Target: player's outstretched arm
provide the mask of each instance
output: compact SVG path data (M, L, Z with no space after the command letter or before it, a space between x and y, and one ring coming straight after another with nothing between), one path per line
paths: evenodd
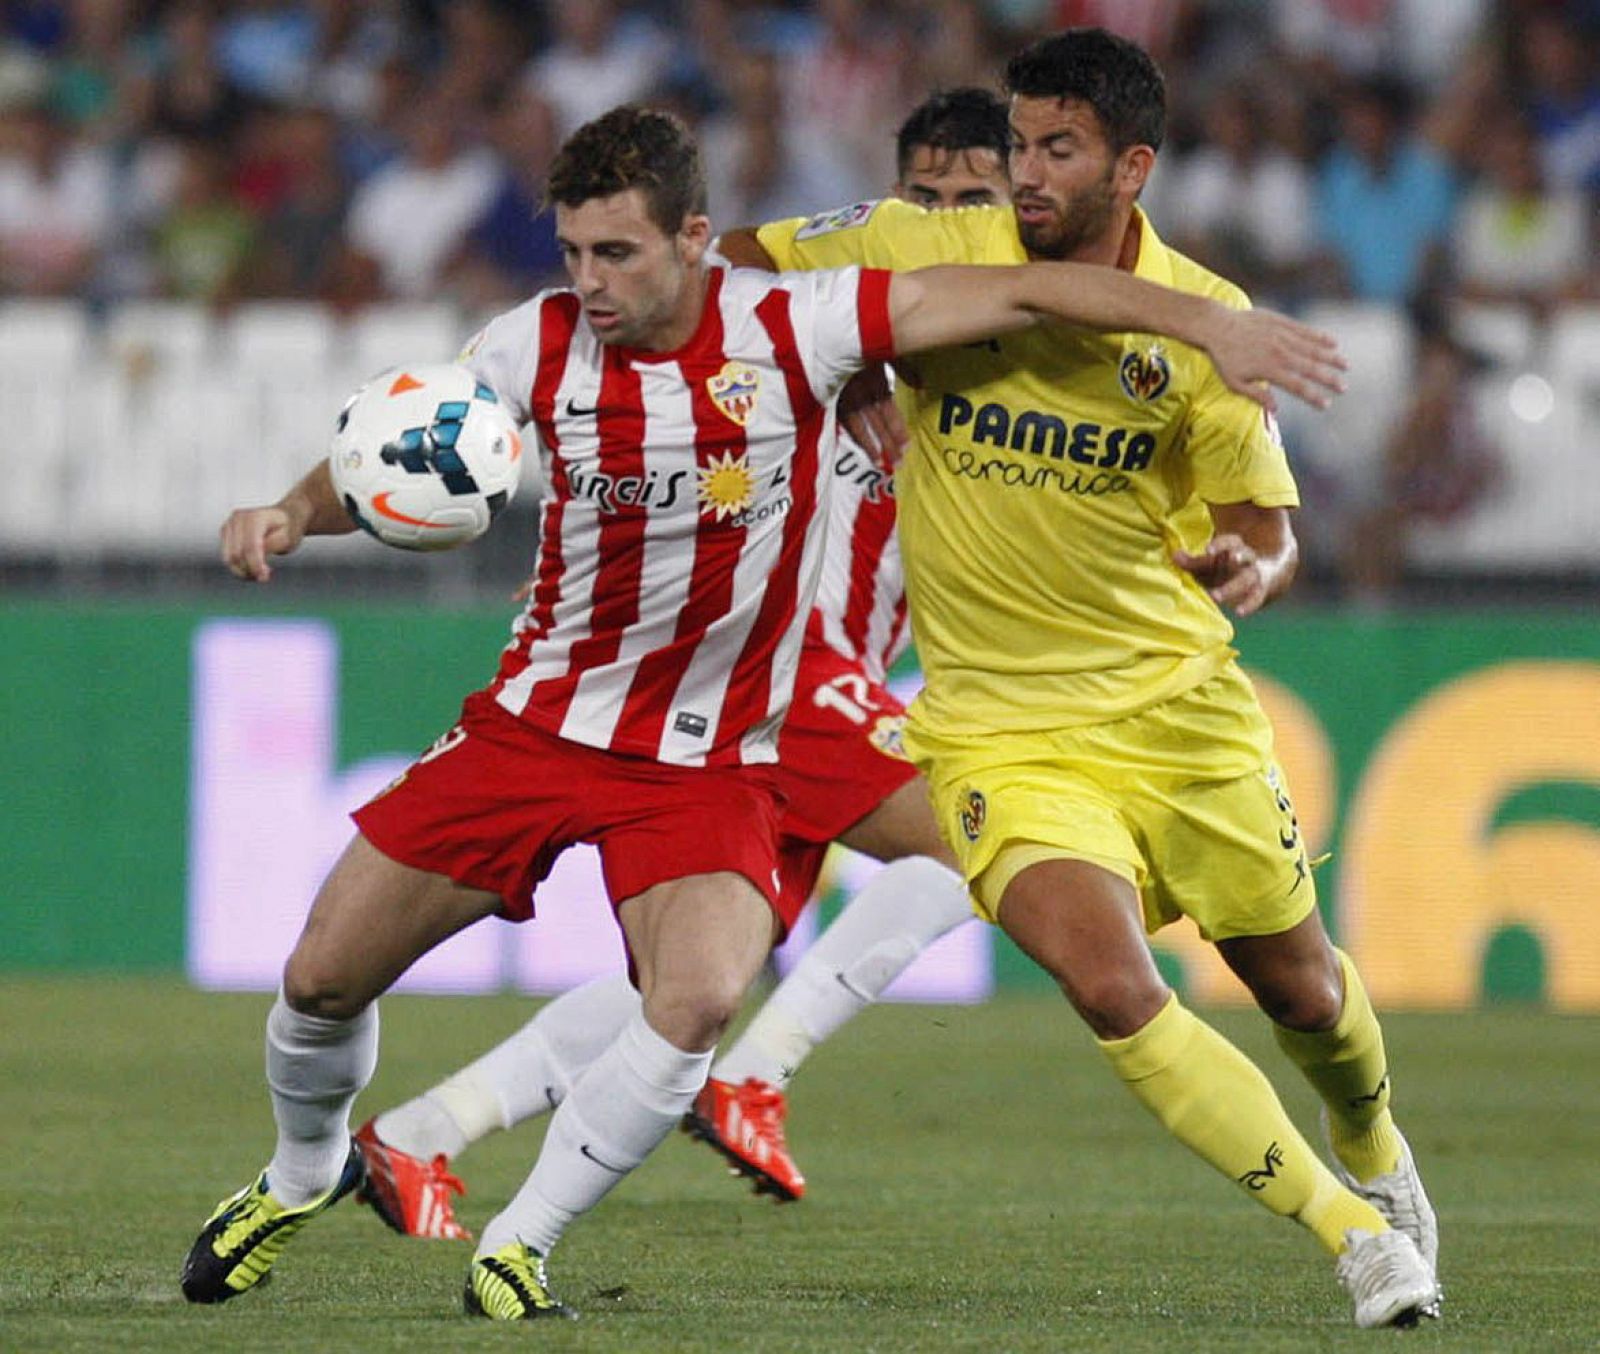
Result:
M265 583L272 576L268 556L292 553L307 535L343 534L356 529L334 491L328 464L323 460L274 505L235 509L221 527L221 558L230 571L241 578Z
M1322 408L1343 388L1344 361L1332 336L1274 312L1231 309L1208 299L1141 280L1116 269L1073 263L1035 263L1009 267L944 266L893 275L890 287L890 308L897 352L906 353L976 341L1048 320L1108 331L1161 333L1207 351L1227 387L1272 408L1271 384Z
M732 266L753 268L765 271L777 271L776 261L760 242L756 227L742 227L733 230L722 232L716 240L716 249Z

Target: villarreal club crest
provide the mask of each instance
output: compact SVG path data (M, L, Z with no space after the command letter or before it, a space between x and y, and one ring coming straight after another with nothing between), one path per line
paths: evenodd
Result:
M1122 356L1118 370L1120 384L1126 396L1137 403L1149 404L1159 399L1169 386L1171 378L1171 365L1160 342L1145 340L1141 346L1131 347Z

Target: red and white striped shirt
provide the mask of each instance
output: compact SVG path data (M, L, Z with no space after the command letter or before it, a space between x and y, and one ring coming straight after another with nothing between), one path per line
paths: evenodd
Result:
M838 436L833 464L835 482L828 512L827 545L816 602L810 625L810 636L860 665L869 678L879 683L908 643L904 578L895 531L896 513L892 475L841 429Z
M646 352L600 343L571 289L549 290L494 320L469 346L462 360L537 431L546 478L536 582L491 688L502 707L545 730L586 745L687 766L772 762L820 569L823 532L808 529L832 493L833 395L863 361L891 355L887 272L852 269L789 275L713 268L697 333L676 352Z

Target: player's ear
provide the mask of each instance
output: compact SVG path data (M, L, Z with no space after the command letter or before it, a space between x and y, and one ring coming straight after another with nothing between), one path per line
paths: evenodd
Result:
M1138 198L1152 170L1157 155L1149 145L1138 144L1127 148L1119 155L1116 173L1119 191L1126 194L1131 198Z
M691 214L686 216L677 234L677 243L680 256L686 264L696 265L704 256L712 240L711 222L708 216Z

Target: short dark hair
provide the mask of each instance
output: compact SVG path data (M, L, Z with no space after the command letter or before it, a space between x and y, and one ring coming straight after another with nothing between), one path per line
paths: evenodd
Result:
M994 150L1003 164L1010 148L1006 104L991 90L969 86L936 92L916 108L899 128L896 141L898 174L903 178L907 172L914 149L925 146L948 152L982 149Z
M1163 77L1151 57L1137 44L1100 28L1072 28L1037 40L1009 59L1003 83L1008 94L1025 97L1079 100L1093 107L1114 152L1145 144L1158 151L1164 138L1166 101Z
M561 146L552 164L545 193L549 202L574 208L594 198L607 197L636 188L644 193L650 218L669 236L680 229L686 217L706 211L706 184L698 148L688 127L671 113L624 104L579 127Z

